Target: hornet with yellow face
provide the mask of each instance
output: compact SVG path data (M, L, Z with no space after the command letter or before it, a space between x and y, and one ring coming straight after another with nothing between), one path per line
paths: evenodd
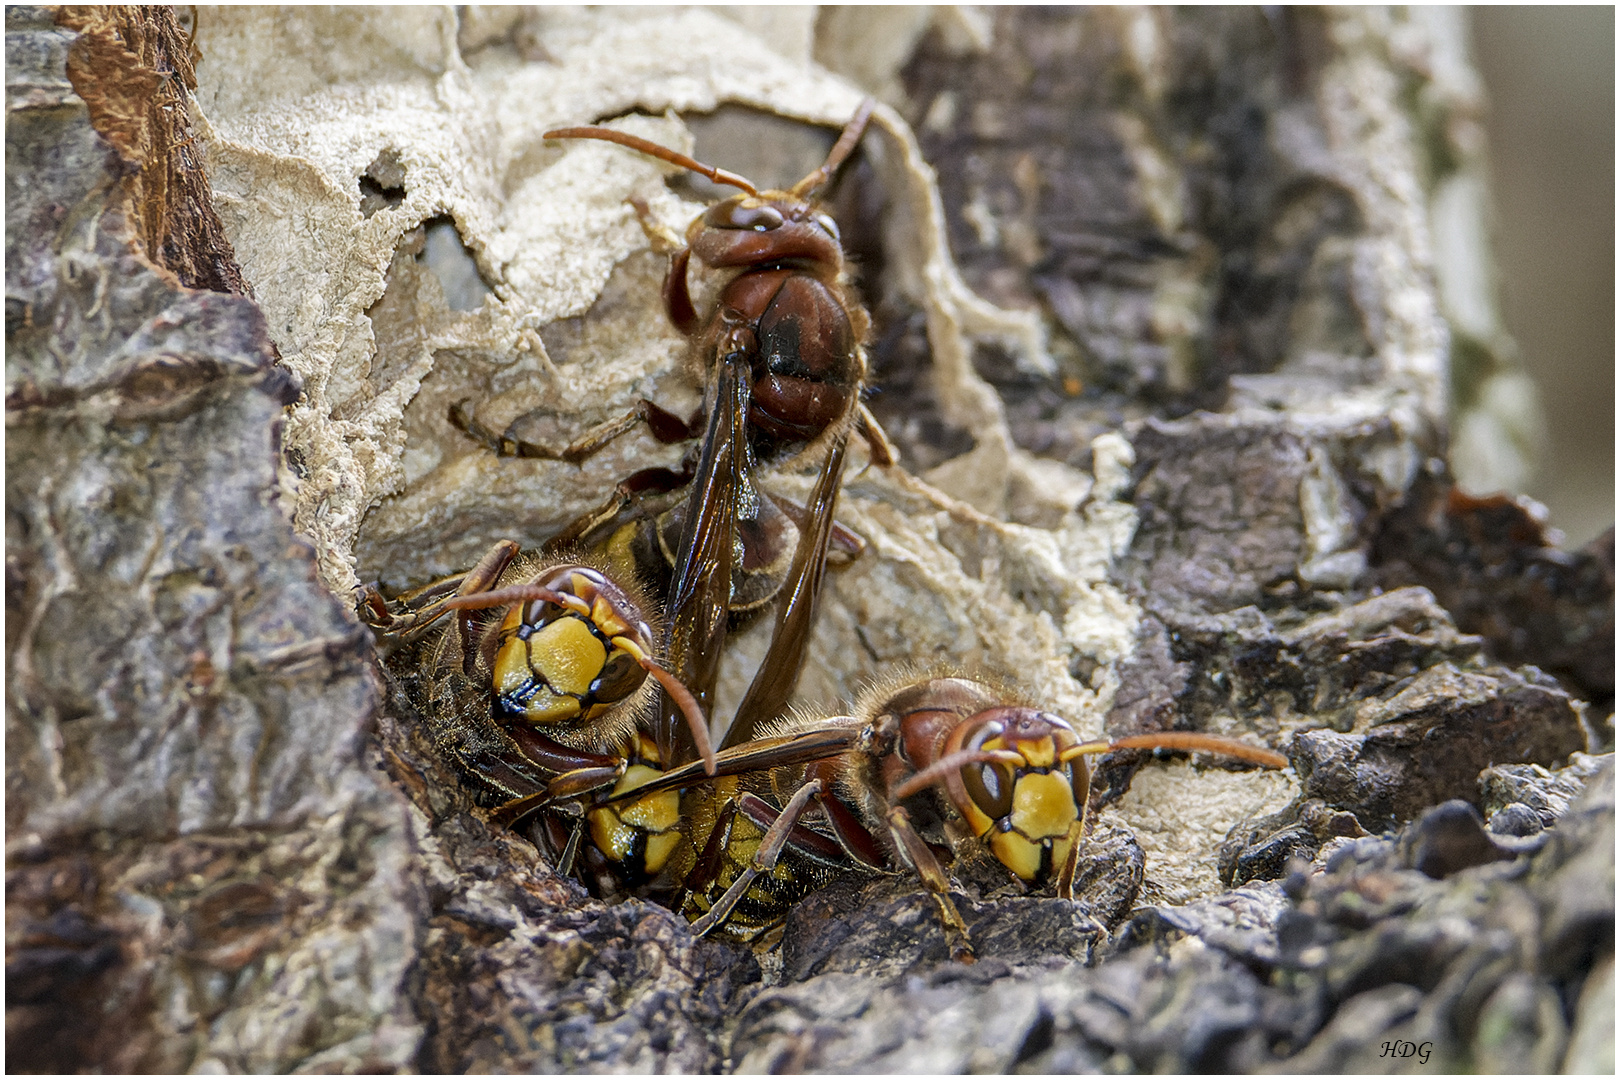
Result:
M1017 879L1034 888L1055 887L1058 897L1071 900L1090 799L1089 755L1131 748L1207 751L1279 769L1288 765L1283 755L1234 740L1188 732L1151 733L1107 741L1085 741L1067 720L1039 707L1009 687L951 673L940 673L873 688L855 711L866 719L854 749L842 759L839 769L844 796L855 805L874 834L887 836L894 851L918 876L938 906L954 956L972 958L966 927L949 896L947 879L933 848L913 826L914 817L945 823L945 840L962 827Z
M1277 769L1288 765L1281 754L1234 740L1189 732L1160 732L1104 741L1084 741L1068 721L1035 705L1014 689L984 679L939 671L899 676L862 694L851 715L787 722L774 734L718 754L720 779L703 784L696 765L682 767L614 797L621 800L683 787L682 817L705 825L697 835L706 854L686 873L682 908L700 929L723 925L732 936L756 936L784 919L794 902L838 872L880 873L905 867L917 875L939 910L952 956L970 962L974 953L938 853L979 844L1008 872L1031 888L1054 888L1060 898L1071 899L1087 825L1090 779L1087 756L1124 749L1202 750Z
M415 648L397 650L389 662L405 693L426 720L440 749L475 781L481 799L495 803L492 818L509 826L539 812L545 840L566 875L582 853L588 879L610 892L657 876L679 843L679 799L673 792L610 806L598 805L615 793L638 786L660 775L665 764L643 729L661 687L679 704L703 768L713 769L714 757L703 714L685 687L653 658L659 625L653 608L637 587L588 560L519 556L516 543L501 542L470 571L405 595L394 613L373 593L366 595L365 610L374 627L394 640L410 638L454 614L447 625ZM560 811L573 809L572 828Z

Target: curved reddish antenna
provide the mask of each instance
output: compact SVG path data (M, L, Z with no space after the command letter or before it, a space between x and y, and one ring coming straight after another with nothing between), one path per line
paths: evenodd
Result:
M788 192L797 198L806 198L828 182L839 167L853 151L863 134L876 103L874 98L869 97L864 99L844 129L822 165L791 187Z
M891 801L903 799L942 779L951 772L976 762L1001 762L1017 768L1027 763L1021 754L1011 751L960 750L946 755L924 769L917 772L900 784L892 788L889 794Z
M622 145L705 176L716 183L737 187L751 195L758 195L756 187L745 178L731 172L701 163L690 157L643 138L607 128L584 126L558 129L544 133L544 138L567 139L593 139Z
M1060 760L1066 762L1083 755L1109 752L1114 750L1131 748L1200 751L1216 753L1251 762L1275 769L1286 769L1290 760L1281 754L1232 739L1189 732L1158 732L1121 737L1111 742L1097 741L1069 747L1059 754Z
M482 591L452 598L445 601L443 605L447 610L479 610L533 600L545 601L588 616L590 609L579 597L557 592L532 583L527 583L499 589Z

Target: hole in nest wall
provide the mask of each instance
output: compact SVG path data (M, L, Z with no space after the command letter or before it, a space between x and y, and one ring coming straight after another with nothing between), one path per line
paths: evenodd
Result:
M453 311L472 311L480 308L491 290L481 277L475 260L463 242L453 220L448 216L441 215L423 222L425 234L423 248L417 259L432 271L442 287L447 305Z
M361 211L363 216L368 219L381 210L398 206L405 198L405 170L397 151L392 148L386 148L378 154L359 179L358 184L361 195Z

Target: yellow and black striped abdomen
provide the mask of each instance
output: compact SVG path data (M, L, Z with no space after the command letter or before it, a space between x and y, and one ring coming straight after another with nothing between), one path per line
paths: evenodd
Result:
M749 867L779 810L758 796L722 781L682 803L696 858L683 876L686 890L679 909L691 921L702 917ZM851 867L849 858L835 840L802 824L795 827L774 868L756 876L717 932L737 940L750 941L780 923L798 901Z

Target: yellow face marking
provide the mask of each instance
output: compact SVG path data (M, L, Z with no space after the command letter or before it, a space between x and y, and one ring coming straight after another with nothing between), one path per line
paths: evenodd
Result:
M629 625L616 613L612 605L603 597L599 595L592 605L591 618L604 635L611 638L625 634L629 629Z
M527 643L511 636L498 650L495 658L493 676L493 687L497 694L504 695L516 694L522 691L532 678L532 673L529 667Z
M1012 821L1016 831L1033 839L1065 836L1078 815L1071 786L1066 775L1061 773L1027 774L1019 779L1014 789Z
M524 703L521 714L524 720L533 725L545 725L559 723L573 719L579 715L580 705L577 699L554 694L541 687Z
M622 653L630 658L639 665L646 658L646 654L630 637L623 635L618 635L610 639L610 644L614 647L615 653Z
M601 672L607 656L607 648L591 631L583 620L576 618L561 618L537 630L528 640L530 666L554 689L562 693L583 695L589 692L592 683Z
M995 833L988 842L992 852L1001 863L1023 880L1032 882L1040 872L1042 848L1014 832Z
M1018 741L1014 749L1022 756L1029 767L1036 768L1049 768L1057 763L1057 750L1054 739L1048 736L1035 739Z

